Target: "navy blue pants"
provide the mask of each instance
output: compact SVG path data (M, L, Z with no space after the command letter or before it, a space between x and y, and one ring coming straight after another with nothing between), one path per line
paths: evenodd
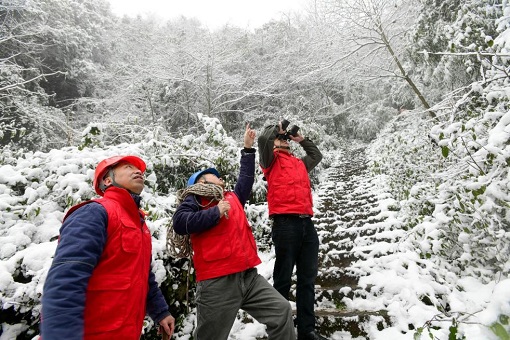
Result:
M272 239L274 244L276 256L275 264L273 273L274 287L284 298L289 299L289 294L294 266L296 266L296 272L297 280L296 289L297 325L298 333L306 334L315 330L315 315L314 310L315 296L315 292L314 288L318 270L318 254L319 242L316 230L310 217L304 218L292 215L273 215Z

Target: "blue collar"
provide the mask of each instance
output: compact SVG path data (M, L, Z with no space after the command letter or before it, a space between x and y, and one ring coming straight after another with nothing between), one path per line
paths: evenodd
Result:
M130 194L131 196L135 202L138 208L140 208L141 203L141 199L142 199L139 195L131 193Z

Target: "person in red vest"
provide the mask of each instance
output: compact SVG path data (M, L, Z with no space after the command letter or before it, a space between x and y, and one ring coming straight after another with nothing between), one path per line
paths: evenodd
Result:
M173 216L173 228L178 235L190 235L197 284L196 293L197 315L197 326L194 332L194 340L223 340L227 339L239 309L243 309L259 322L267 326L268 339L282 340L295 339L295 334L289 302L280 295L265 278L259 275L255 266L261 263L252 231L244 210L244 205L248 199L254 182L255 160L255 150L253 146L256 132L247 125L244 137L244 148L241 152L240 172L234 191L225 191L225 185L215 167L195 172L188 180L188 187L177 196L180 203Z
M55 255L44 285L42 298L41 335L43 340L65 339L70 340L78 339L95 340L127 339L140 340L144 320L146 313L157 323L168 336L172 335L176 323L170 313L166 302L151 270L152 253L151 234L145 223L145 215L140 209L141 193L144 187L145 162L136 156L116 156L101 161L96 168L94 178L94 187L97 194L104 197L84 202L71 208L64 218Z
M267 196L269 215L272 220L272 238L275 249L275 261L273 273L274 288L285 298L289 299L293 269L296 267L297 282L296 287L296 299L298 340L319 340L326 339L317 333L315 329L315 314L314 310L315 296L315 281L318 271L318 256L319 242L317 233L312 221L313 211L313 205L310 179L308 174L322 159L322 154L311 140L300 135L298 126L294 126L287 132L288 121L283 120L276 125L267 126L258 139L258 146L260 154L259 160L264 176L267 181ZM289 141L297 142L304 149L306 156L299 158L293 155L290 148Z

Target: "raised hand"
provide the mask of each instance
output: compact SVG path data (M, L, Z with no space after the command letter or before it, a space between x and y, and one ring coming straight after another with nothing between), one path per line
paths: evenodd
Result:
M255 140L256 134L255 130L251 129L249 123L247 123L245 132L244 137L244 147L247 148L252 148Z

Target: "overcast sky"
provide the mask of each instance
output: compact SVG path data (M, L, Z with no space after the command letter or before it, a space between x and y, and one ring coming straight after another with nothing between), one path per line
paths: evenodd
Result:
M124 15L135 16L138 14L154 14L165 19L171 19L182 15L190 18L195 17L206 26L211 29L215 29L228 23L237 26L244 28L256 28L267 22L272 18L277 19L281 17L283 13L287 13L301 10L306 0L177 0L108 0L111 4L113 12L119 15Z

